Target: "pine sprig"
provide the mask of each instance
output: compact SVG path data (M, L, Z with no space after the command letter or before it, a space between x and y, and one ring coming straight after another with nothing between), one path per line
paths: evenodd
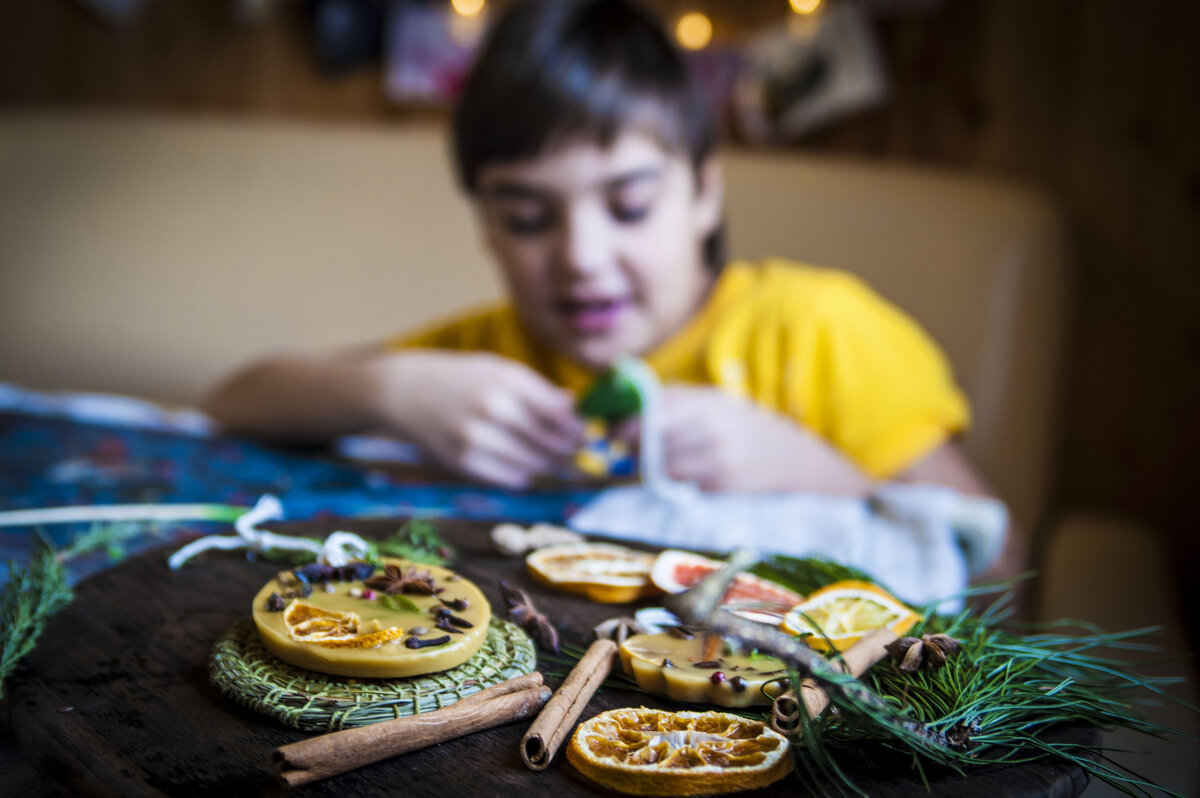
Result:
M42 549L36 553L27 567L22 568L12 561L8 561L9 579L0 595L0 699L3 695L4 682L22 658L32 651L49 617L68 605L74 596L67 580L65 568L51 549Z
M1153 629L1107 633L1076 623L1077 635L1051 631L1023 635L993 626L986 611L979 617L969 610L954 616L931 615L913 634L942 632L956 636L962 643L961 652L939 669L905 673L889 661L880 662L862 681L892 709L892 719L846 706L812 724L816 734L805 735L801 749L819 763L829 759L829 743L873 741L956 771L984 764L1025 762L1050 757L1072 762L1098 778L1133 796L1150 785L1142 777L1106 762L1094 746L1043 742L1042 735L1054 727L1073 723L1104 727L1122 727L1153 735L1169 734L1172 730L1142 718L1133 707L1131 696L1140 690L1165 695L1163 687L1177 679L1140 677L1130 669L1134 664L1105 652L1148 649L1140 640ZM895 719L909 718L935 734L966 741L962 746L931 747L917 744L893 729Z
M751 573L785 586L802 595L806 595L837 581L852 580L873 581L864 572L852 567L821 558L798 558L780 555L775 555L761 561L748 569Z
M1109 633L1081 622L1063 621L1016 629L1011 624L1014 579L1004 583L968 588L960 598L1000 593L990 605L952 615L939 615L933 605L920 610L925 617L909 634L947 634L961 641L961 651L941 668L907 673L887 659L874 667L854 686L845 674L813 672L829 695L834 709L815 720L804 719L793 750L799 771L821 776L843 793L861 793L838 763L839 753L873 743L906 754L925 779L925 766L936 765L960 772L981 764L1026 762L1049 757L1070 762L1129 795L1148 794L1147 788L1169 793L1138 774L1109 761L1098 746L1045 742L1045 732L1067 723L1106 728L1121 727L1156 736L1179 733L1143 718L1135 709L1136 695L1148 693L1174 700L1163 688L1180 679L1139 677L1134 668L1151 663L1124 660L1125 653L1157 650L1144 640L1155 628ZM855 570L825 560L775 556L756 565L752 571L805 595L842 578L875 581Z

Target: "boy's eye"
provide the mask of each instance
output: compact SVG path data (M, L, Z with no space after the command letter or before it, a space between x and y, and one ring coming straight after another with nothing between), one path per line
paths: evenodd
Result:
M609 211L614 219L623 224L636 224L649 216L653 208L660 189L660 181L652 176L640 176L634 179L620 183L609 195Z
M494 218L507 233L517 236L531 236L548 232L556 222L555 211L552 205L538 201L522 200L503 201L493 204L490 211Z
M610 207L610 211L615 219L619 222L627 224L638 223L648 216L651 209L651 205L647 203L619 203L613 203Z
M553 224L553 215L548 213L540 213L538 214L506 214L501 217L502 224L509 233L519 236L530 236L547 232Z

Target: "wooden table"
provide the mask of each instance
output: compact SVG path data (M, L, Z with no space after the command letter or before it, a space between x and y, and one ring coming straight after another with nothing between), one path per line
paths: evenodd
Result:
M143 555L80 583L74 604L50 621L42 641L11 682L11 728L21 751L47 780L65 794L102 796L243 795L279 792L271 750L306 735L228 701L208 680L208 655L214 641L234 622L248 615L251 597L280 567L269 562L248 563L239 552L213 552L173 573L165 566L165 553ZM496 795L548 796L612 794L584 780L560 754L548 770L534 774L521 763L517 747L527 725L519 722L402 756L294 791L297 796L407 796ZM919 776L901 762L848 762L853 780L871 796L933 795L1076 796L1089 781L1080 768L1058 763L979 768L966 777L950 772L928 770L932 792L926 793ZM492 550L483 524L446 521L438 526L460 552L455 568L477 583L499 608L498 578L523 586L565 631L581 640L597 622L628 611L628 607L598 605L536 585L529 579L519 558L505 558ZM345 528L371 536L394 532L397 521L329 521L275 525L276 530L314 535ZM604 709L635 705L679 708L670 702L630 691L607 688L595 697L584 718ZM820 789L793 775L757 795L820 794ZM1065 733L1074 741L1094 739L1092 729L1075 729Z

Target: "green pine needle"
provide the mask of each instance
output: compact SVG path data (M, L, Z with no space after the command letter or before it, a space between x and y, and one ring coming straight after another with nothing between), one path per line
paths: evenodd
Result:
M863 572L855 568L820 558L800 558L778 555L760 561L749 569L751 573L785 586L801 595L807 595L834 582L848 580L874 581Z
M1080 723L1100 727L1124 727L1155 736L1174 732L1144 719L1133 707L1133 694L1144 691L1165 696L1163 686L1178 680L1141 677L1129 669L1135 664L1111 655L1114 650L1147 650L1139 640L1153 629L1106 633L1076 623L1077 635L1054 632L1061 622L1043 628L1040 633L1020 634L993 626L986 611L981 617L968 610L954 616L932 615L909 634L947 633L961 640L962 649L941 668L907 674L886 659L861 679L891 709L888 713L849 704L830 691L839 713L825 715L811 726L820 733L803 736L805 752L819 762L829 757L828 743L839 741L873 741L913 753L918 758L957 770L981 764L1023 762L1048 757L1069 761L1129 794L1149 784L1141 777L1105 763L1095 747L1041 742L1040 735L1061 724ZM964 735L968 743L962 747L928 745L928 740L916 740L901 726L909 719L936 736Z

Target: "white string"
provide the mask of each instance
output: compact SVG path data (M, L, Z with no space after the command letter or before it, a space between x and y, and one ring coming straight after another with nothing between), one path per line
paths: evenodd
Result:
M170 569L177 569L197 554L211 549L230 550L243 548L247 550L248 558L252 560L258 552L269 549L311 552L318 560L333 566L345 565L352 558L364 558L369 551L368 544L360 536L346 532L333 532L322 544L296 537L280 535L258 528L259 524L273 520L281 520L285 517L282 504L277 497L268 494L261 497L256 506L236 519L234 525L237 535L233 536L212 535L193 541L172 554L168 561Z
M638 394L641 406L641 418L639 468L643 483L651 486L666 478L661 415L661 384L655 372L641 360L633 357L624 357L616 364L617 372L628 378Z

